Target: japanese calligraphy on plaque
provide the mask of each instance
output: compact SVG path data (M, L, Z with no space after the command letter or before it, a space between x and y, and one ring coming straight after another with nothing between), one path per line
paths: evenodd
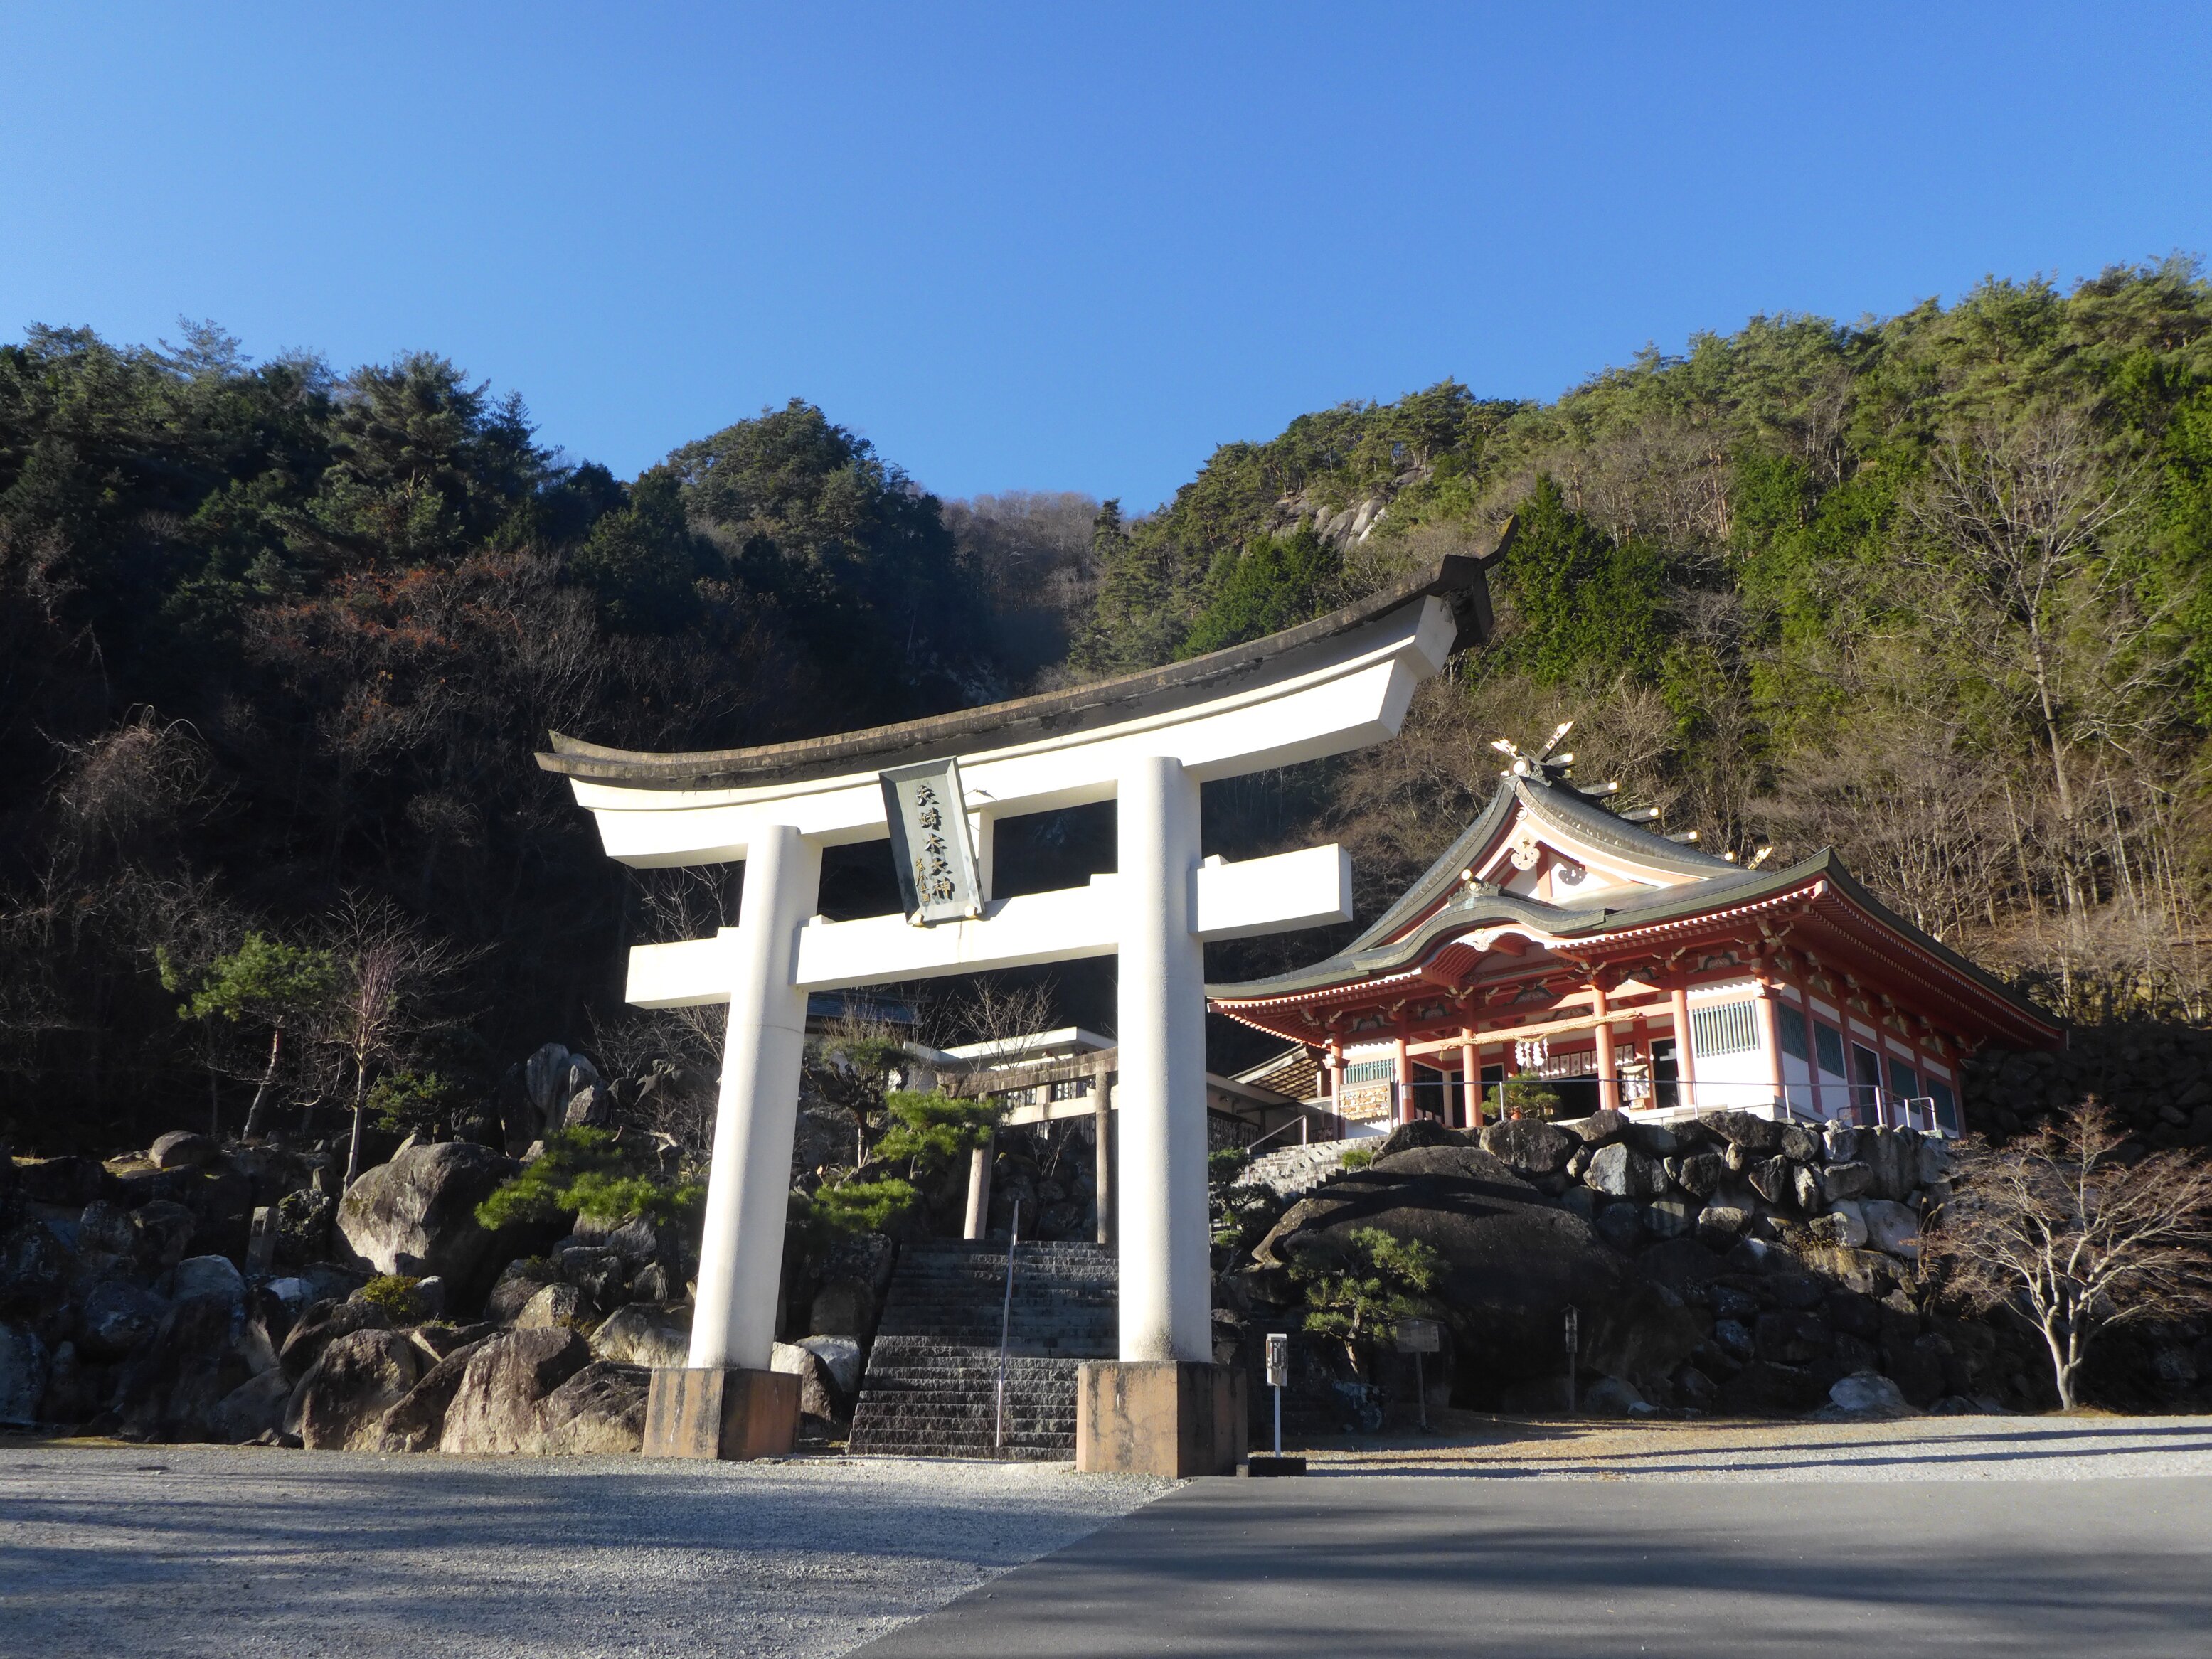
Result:
M909 921L922 927L981 915L984 898L956 759L947 759L880 773L892 848Z

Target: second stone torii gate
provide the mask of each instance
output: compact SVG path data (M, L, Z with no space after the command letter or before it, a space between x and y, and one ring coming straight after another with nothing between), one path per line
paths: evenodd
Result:
M640 868L744 860L739 923L710 939L633 948L627 996L647 1008L727 1001L729 1015L689 1366L655 1371L645 1439L648 1453L741 1458L787 1451L796 1434L796 1380L769 1371L809 993L1118 953L1120 1360L1085 1365L1079 1395L1078 1466L1184 1475L1231 1468L1243 1449L1243 1389L1212 1358L1205 1103L1204 943L1349 919L1349 860L1327 846L1232 865L1201 857L1200 784L1362 747L1396 734L1415 685L1488 631L1489 609L1480 562L1455 557L1360 604L1267 639L1158 670L958 714L797 743L692 755L611 750L559 736L539 764L568 777L612 857ZM835 923L815 914L823 848L917 832L898 781L944 764L936 802L964 817L971 858L953 857L941 905L909 879L911 912ZM989 895L993 824L1000 817L1114 799L1119 868L1076 889L998 900Z

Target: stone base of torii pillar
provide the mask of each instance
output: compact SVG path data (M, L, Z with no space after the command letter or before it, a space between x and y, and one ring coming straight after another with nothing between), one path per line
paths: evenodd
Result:
M800 1379L793 1374L735 1367L663 1368L652 1371L642 1450L646 1456L739 1461L787 1455L795 1445L800 1415Z
M1171 1360L1147 1362L1088 1362L1079 1367L1076 1468L1084 1473L1141 1473L1176 1479L1234 1473L1249 1443L1244 1374L1229 1366Z

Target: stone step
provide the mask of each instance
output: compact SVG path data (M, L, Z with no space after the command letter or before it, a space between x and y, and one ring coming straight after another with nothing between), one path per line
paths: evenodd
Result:
M1111 1358L1117 1351L1117 1264L1111 1251L1074 1242L1016 1247L1012 1303L1008 1302L1005 1243L947 1242L904 1247L892 1279L856 1405L848 1447L858 1453L1022 1459L1067 1458L1073 1451L1077 1369L1083 1360ZM1002 1328L1008 1343L1002 1402L999 1352Z

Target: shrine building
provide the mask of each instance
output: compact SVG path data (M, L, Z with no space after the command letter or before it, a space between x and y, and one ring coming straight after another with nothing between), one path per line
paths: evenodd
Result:
M1646 828L1571 778L1571 755L1524 757L1501 742L1513 759L1486 809L1436 863L1371 927L1327 961L1261 980L1207 988L1212 1010L1297 1045L1240 1078L1334 1113L1349 1134L1373 1134L1421 1115L1463 1128L1510 1115L1576 1119L1605 1108L1656 1117L1716 1109L1962 1133L1961 1061L1984 1044L2053 1048L2064 1039L2051 1018L1877 902L1827 849L1783 868L1745 867Z

